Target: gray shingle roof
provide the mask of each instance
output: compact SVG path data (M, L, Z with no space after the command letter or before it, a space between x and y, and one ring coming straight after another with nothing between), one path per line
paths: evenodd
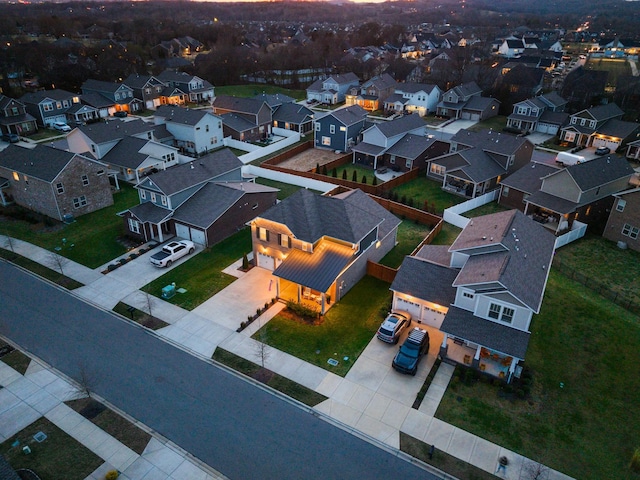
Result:
M625 139L639 129L640 129L640 125L636 122L630 122L624 121L617 119L611 119L603 125L596 130L598 134L621 138L621 139Z
M153 131L155 126L142 120L138 119L131 121L124 122L118 119L110 121L90 124L76 127L81 131L96 144L99 144L124 138L126 136L132 136L147 132Z
M631 175L634 173L633 169L625 158L615 155L605 155L583 163L570 166L565 169L570 174L582 191L586 191L591 189Z
M213 103L213 107L240 113L243 113L255 115L260 111L265 102L254 98L236 97L234 96L220 95L215 98Z
M390 290L403 293L431 302L447 307L455 301L456 290L452 285L458 273L458 270L432 263L416 257L406 256L401 265L394 280L390 286Z
M401 139L388 149L386 153L407 159L415 159L436 142L436 138L429 138L424 136L407 133Z
M489 152L493 152L505 155L512 155L526 142L530 142L525 138L501 133L490 129L486 129L481 131L473 131L462 129L453 136L449 141L472 147L476 147Z
M286 104L295 103L295 98L279 93L275 94L269 94L263 93L255 96L253 98L261 102L265 102L272 109Z
M530 333L475 316L469 311L451 305L442 323L440 330L446 333L472 342L520 359L525 358L530 337Z
M582 117L588 116L593 117L596 121L601 121L621 116L625 113L619 106L614 103L608 103L610 104L600 105L586 109L576 113L575 116Z
M423 91L429 95L437 86L432 84L428 84L409 82L397 84L396 91L411 93L415 93Z
M327 116L332 116L342 123L346 126L350 126L364 120L368 114L367 111L358 105L353 105L351 106L337 109L327 114Z
M165 85L155 77L148 75L130 74L122 83L133 89L139 89L143 88L148 84L155 85Z
M409 115L404 115L393 120L376 124L372 128L377 128L384 136L388 138L420 128L426 128L426 123L418 114L411 114Z
M460 171L464 172L467 178L477 183L495 178L500 175L505 173L504 168L500 167L489 155L479 148L469 148L457 152L451 155L452 160L456 157L462 159L465 163L454 161L452 164L450 159L448 166L444 161L438 161L437 163L446 167L446 173L455 176L459 176ZM459 164L456 168L455 164Z
M0 455L0 479L5 480L20 480L20 476L16 472L10 465L3 455Z
M81 89L86 90L84 89L96 91L115 92L122 87L121 83L102 81L92 79L88 79L82 84Z
M557 167L541 163L531 162L518 170L500 182L501 184L526 193L531 194L539 190L542 185L542 178L559 170Z
M41 102L47 99L56 100L68 100L79 95L64 90L58 89L52 90L45 90L33 92L29 92L21 97L20 100L23 103L39 104Z
M148 222L157 224L171 217L172 211L166 208L161 207L149 201L140 204L128 209L130 213L136 217L139 221L144 223Z
M133 169L138 169L141 165L149 156L138 152L148 143L148 140L140 139L136 137L126 136L115 145L107 154L103 156L101 160L109 165L113 165Z
M257 127L257 124L250 121L246 118L235 113L226 113L221 115L220 116L224 125L228 127L237 132L241 132L248 131L252 129Z
M277 108L273 114L273 120L282 121L287 121L292 123L299 124L313 120L313 111L306 107L295 103L284 103Z
M104 108L115 105L114 101L98 93L92 92L80 95L80 98L82 102L95 108Z
M206 184L185 202L175 210L173 217L176 221L184 222L196 227L207 228L213 224L219 217L247 193L242 190L231 188L223 184L217 184L212 182Z
M48 182L52 182L77 154L61 150L48 146L38 145L33 149L24 148L14 145L10 145L0 153L0 166L13 170L31 177L39 179ZM88 161L92 161L90 159L80 156Z
M408 103L410 99L405 99L401 93L394 93L390 95L385 99L385 104L400 103L404 105Z
M527 198L527 202L544 208L563 215L573 212L580 206L578 203L567 200L563 198L552 195L542 191L536 191Z
M170 122L178 124L195 126L199 122L208 115L214 115L207 111L198 109L197 110L174 106L164 105L158 108L155 113L155 116L164 118L166 122Z
M469 100L465 106L465 110L483 111L489 107L493 103L501 103L497 99L488 97L476 96L472 96Z
M242 163L229 149L225 148L199 158L187 163L171 167L167 169L153 174L148 177L141 184L151 181L160 191L167 195L171 195L202 183L214 180L224 174L236 170L240 172Z
M559 126L563 126L567 122L569 118L569 114L564 112L554 112L550 110L545 110L540 117L539 122L544 123L554 124Z

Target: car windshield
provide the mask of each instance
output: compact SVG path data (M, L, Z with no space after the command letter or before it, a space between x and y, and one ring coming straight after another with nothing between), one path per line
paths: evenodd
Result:
M379 333L382 335L388 336L392 336L393 335L393 331L382 327L379 329Z
M417 357L419 349L419 346L413 343L409 342L405 342L401 347L399 353L404 355L408 357Z

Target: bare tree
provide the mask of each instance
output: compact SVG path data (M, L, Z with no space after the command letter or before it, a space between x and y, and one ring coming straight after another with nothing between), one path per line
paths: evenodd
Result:
M548 480L550 472L549 468L542 464L531 460L525 460L523 464L519 478L522 480Z
M263 369L265 368L266 361L267 361L271 353L270 348L266 343L267 339L267 334L265 329L259 324L258 336L258 340L255 345L255 353L258 358Z
M80 363L78 367L77 390L80 398L91 397L91 393L95 388L97 382L95 378L88 370L85 364Z
M61 275L64 275L64 267L68 264L69 260L65 257L59 254L55 252L50 252L49 257L49 263L53 268L61 273Z
M142 296L143 306L142 308L147 312L150 317L152 317L153 316L154 304L153 305L154 296L148 292L144 291L140 291L140 295Z
M5 237L3 246L13 254L15 254L15 243L13 237L12 237L6 233L5 232Z

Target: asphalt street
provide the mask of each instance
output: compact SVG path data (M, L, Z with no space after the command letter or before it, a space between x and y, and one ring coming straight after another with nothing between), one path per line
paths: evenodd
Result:
M70 294L0 260L0 333L77 381L82 375L93 391L233 480L253 479L433 479L437 477L398 457L340 429L212 364L197 358L157 338L147 331L86 303Z

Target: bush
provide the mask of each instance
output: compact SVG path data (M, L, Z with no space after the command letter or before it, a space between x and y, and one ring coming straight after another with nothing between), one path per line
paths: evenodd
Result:
M337 178L337 168L334 167L332 170L331 176L334 178Z
M361 182L361 183L366 184L367 184L367 179L366 175L363 175Z
M372 185L375 186L378 184L377 179L377 177L375 177L375 174L372 181Z
M346 168L344 171L343 169L342 178L343 180L347 180L347 173Z
M127 263L129 261L125 258L122 258L117 261L120 265L123 265Z
M107 472L105 476L105 480L116 480L119 476L119 472L116 470L111 470Z
M319 312L317 310L300 303L295 302L290 300L291 301L287 301L287 308L294 313L299 316L306 319L313 319L317 317Z
M352 176L352 180L353 182L357 182L357 172L358 171L354 170Z
M637 448L634 453L631 460L629 467L633 472L640 473L640 448Z
M249 264L247 255L246 252L243 256L242 261L242 269L246 271L249 267Z
M322 175L327 175L327 169L326 165L323 165L322 168Z
M132 260L138 257L138 254L134 252L130 254L128 258L130 259L128 260Z
M118 268L118 265L114 264L110 264L107 266L107 270L111 272L112 271L113 271Z

